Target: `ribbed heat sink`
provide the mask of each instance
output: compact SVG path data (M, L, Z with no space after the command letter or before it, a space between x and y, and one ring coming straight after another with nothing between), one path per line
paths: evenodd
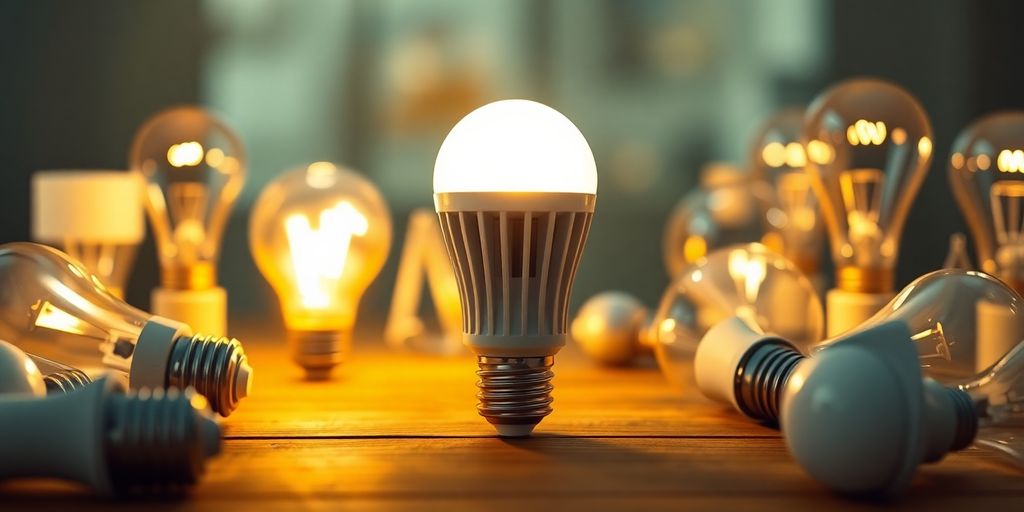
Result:
M493 336L557 336L566 334L569 300L572 285L593 217L593 211L564 212L500 211L441 211L439 216L446 247L457 277L463 312L463 332L470 335Z

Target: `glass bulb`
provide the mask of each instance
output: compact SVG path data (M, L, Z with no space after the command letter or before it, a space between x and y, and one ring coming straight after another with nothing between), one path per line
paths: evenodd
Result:
M465 117L450 132L440 148L434 172L434 198L447 251L459 285L465 342L478 356L480 397L479 412L504 436L526 436L550 412L553 357L565 342L569 301L574 277L591 224L596 201L597 179L596 166L588 143L572 122L550 107L527 100L506 100L484 105Z
M967 392L975 403L974 409L978 415L978 430L975 440L976 446L998 453L1020 468L1024 469L1024 402L1024 343L1020 343L990 368L980 373L968 382L960 385L960 389Z
M1001 112L982 117L969 125L955 139L949 161L949 178L954 195L970 227L976 247L980 269L998 277L1020 292L1024 289L1024 224L1021 217L1021 208L1024 203L1024 112Z
M693 361L698 345L708 329L726 318L737 316L767 332L790 340L800 347L805 347L820 340L823 328L822 306L814 287L793 263L763 245L755 244L737 245L717 250L690 266L676 278L666 291L655 314L648 337L653 341L660 367L670 382L684 389L693 388Z
M778 246L785 257L796 264L807 276L815 276L818 272L824 233L817 200L812 187L811 179L806 170L806 155L801 140L804 116L804 109L788 108L778 112L763 124L754 138L750 150L750 161L754 179L763 181L770 185L772 200L766 212L769 246L774 248Z
M348 349L360 299L385 262L391 242L391 220L386 202L373 183L354 172L327 162L318 162L282 174L262 191L253 208L249 225L251 251L259 269L278 295L294 358L306 371L309 378L326 378L333 367L341 363Z
M577 127L561 113L545 105L528 100L514 99L494 102L475 110L459 121L447 136L438 153L434 174L434 193L469 192L563 192L595 194L597 187L596 165L589 145Z
M80 264L55 249L33 243L11 243L0 245L0 315L0 338L10 342L26 352L94 374L107 367L127 374L131 388L193 387L208 398L213 409L226 416L235 408L239 400L248 394L252 371L238 340L192 334L188 326L143 312L114 297Z
M747 178L741 169L725 164L716 163L703 168L701 186L684 196L671 213L663 234L663 253L666 270L670 277L678 276L684 269L703 258L710 252L723 247L762 240L765 234L766 192L765 188Z
M915 98L898 86L878 80L856 79L842 82L826 90L815 99L807 111L803 132L803 141L807 154L808 170L830 233L832 253L837 269L837 288L850 292L887 293L893 289L893 270L898 254L898 245L907 214L927 172L932 152L932 129L926 114Z
M147 207L157 246L161 267L162 284L165 288L180 290L201 290L216 287L216 267L222 235L232 208L243 186L246 169L244 149L236 134L223 122L204 109L189 106L170 109L157 114L142 125L135 136L131 152L131 166L143 174L147 182Z

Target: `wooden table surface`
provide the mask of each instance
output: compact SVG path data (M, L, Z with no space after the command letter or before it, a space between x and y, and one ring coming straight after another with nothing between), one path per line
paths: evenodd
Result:
M244 342L256 372L254 392L224 424L225 438L221 455L211 461L200 484L179 499L145 502L146 508L205 509L238 508L256 509L457 510L526 510L756 509L763 510L894 508L928 510L992 507L996 510L1024 510L1024 477L989 454L972 449L920 470L911 490L899 500L880 503L851 501L830 493L814 482L791 460L777 431L751 423L721 407L671 388L654 368L599 369L569 347L556 361L555 412L541 423L534 438L502 441L475 411L475 362L468 356L446 358L388 352L381 348L359 347L333 382L304 382L280 344L251 338ZM75 487L51 482L10 482L0 486L0 509L138 507L141 503L100 500Z

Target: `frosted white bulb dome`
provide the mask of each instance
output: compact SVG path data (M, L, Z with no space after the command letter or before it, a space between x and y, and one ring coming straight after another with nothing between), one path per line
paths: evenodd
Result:
M597 184L596 164L588 143L577 127L561 113L545 105L527 100L516 99L493 102L478 108L459 121L447 136L439 151L434 170L434 193L465 192L559 192L596 194Z

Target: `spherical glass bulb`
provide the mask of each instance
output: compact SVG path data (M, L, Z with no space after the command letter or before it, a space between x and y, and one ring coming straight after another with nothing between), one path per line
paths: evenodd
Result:
M215 269L222 237L231 209L243 186L246 169L245 149L233 130L205 109L189 106L174 108L158 113L141 126L135 136L130 157L132 168L141 172L147 182L147 205L161 263L163 286L172 289L206 289L216 285Z
M977 252L979 265L982 270L999 277L1019 291L1024 290L1024 226L1020 217L1020 209L1024 200L1024 112L1014 111L987 115L970 124L955 139L949 159L949 177L954 195L971 229Z
M318 162L282 174L265 188L254 205L250 220L250 247L258 267L278 295L295 360L314 378L326 377L330 369L339 363L347 349L361 296L382 268L390 248L392 226L387 204L375 186L362 176L328 162Z
M893 280L892 273L898 254L898 245L907 214L927 172L933 149L932 130L927 115L915 98L898 86L880 80L854 79L842 82L821 93L810 106L806 115L803 134L809 172L829 230L833 257L837 268L837 288L851 292L886 293L892 290Z
M804 116L804 110L799 108L787 108L776 113L763 124L752 141L749 157L754 179L763 181L769 185L771 201L766 211L766 226L774 242L770 246L778 246L783 254L809 275L817 275L824 234L824 225L819 213L818 202L812 187L811 180L806 171L806 154L801 141Z
M663 234L663 253L665 268L670 277L676 276L688 266L698 261L712 251L729 245L761 241L765 235L766 189L758 183L748 179L743 170L726 164L716 163L708 166L703 170L701 186L690 192L680 200L671 213Z
M476 109L458 122L445 139L438 153L434 173L434 193L467 192L562 192L595 194L597 187L596 165L588 143L576 126L561 113L545 105L527 100L515 99L494 102Z
M822 335L823 325L822 305L813 286L794 264L765 246L756 243L722 248L686 268L673 282L664 294L653 320L649 337L653 341L660 368L672 383L683 388L691 388L693 381L693 360L697 347L707 330L726 318L738 316L758 326L766 332L780 336L802 347L818 341Z

